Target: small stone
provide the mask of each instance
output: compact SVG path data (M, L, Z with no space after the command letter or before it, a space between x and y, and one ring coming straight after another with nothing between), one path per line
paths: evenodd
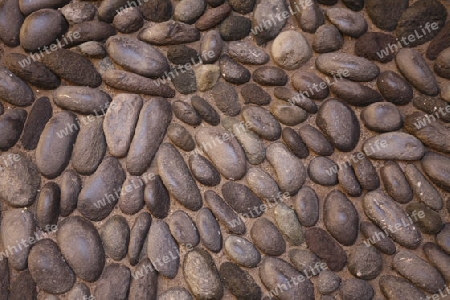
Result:
M7 46L11 47L15 47L19 45L20 41L20 33L21 27L24 21L24 17L19 7L19 2L15 0L9 0L2 3L2 6L0 10L0 38Z
M94 58L103 58L107 56L107 52L105 47L104 47L102 43L95 41L89 41L91 42L86 42L78 46L77 48L83 55Z
M364 58L345 53L325 53L318 56L315 62L317 69L323 73L332 76L336 74L342 74L344 69L349 76L345 76L350 80L355 81L362 81L360 82L370 81L376 78L379 74L380 70L378 66L372 62Z
M270 60L270 55L266 53L263 49L257 46L250 42L244 41L230 41L228 44L228 53L231 57L239 62L244 64L257 65L262 65L266 63Z
M220 227L215 217L212 213L208 208L201 208L196 215L196 222L198 230L200 237L201 243L209 250L216 253L222 249L222 234L220 230Z
M404 105L410 102L413 97L413 89L411 85L402 77L396 73L392 71L384 71L379 75L377 79L377 83L378 89L385 99L397 105Z
M305 37L300 33L292 30L283 32L277 36L273 42L271 50L273 60L281 67L285 69L290 70L296 69L303 65L310 59L312 55L312 51L311 47Z
M276 100L271 103L270 108L272 114L283 124L290 126L294 126L303 122L307 119L308 115L306 111L299 107L285 102L284 101Z
M355 175L359 182L362 188L370 191L377 189L380 185L380 180L378 175L376 169L370 160L364 154L360 152L355 152L352 157L356 157L358 159L354 160L352 159L351 165L352 165Z
M227 181L224 185L223 184L221 189L223 197L229 206L234 209L238 213L242 214L247 218L255 218L261 216L264 212L264 211L256 209L254 214L253 212L254 208L259 208L263 204L260 198L259 198L246 186L242 184L231 181Z
M16 144L20 137L22 133L24 127L24 123L27 116L27 112L22 109L8 109L4 114L0 116L0 133L3 138L0 142L0 149L4 151L8 150Z
M253 72L252 77L254 81L261 85L268 86L282 86L286 84L288 80L288 77L286 73L282 69L275 67L267 66L263 66L258 68Z
M130 264L134 266L139 262L139 255L142 249L150 227L152 220L151 216L146 212L141 212L136 218L134 224L131 229L130 234L130 240L128 248L128 256Z
M241 106L239 102L239 98L236 89L232 85L223 82L219 82L210 90L205 94L205 98L211 102L215 103L218 108L227 116L234 116L238 115L241 110Z
M396 247L394 243L390 237L385 234L382 230L370 222L361 222L360 227L362 233L366 239L364 242L365 246L369 246L372 245L385 254L392 255L396 253Z
M386 192L396 201L400 203L406 203L410 202L413 198L413 192L405 176L403 171L400 167L397 162L393 161L387 161L384 165L380 170L380 176L383 182Z
M280 22L273 22L267 17L275 13L280 13L288 10L288 6L285 0L272 0L270 1L264 1L258 3L253 11L253 18L252 23L253 27L260 26L269 22L271 26L260 31L254 35L254 37L258 45L262 45L276 37L285 25L288 20L284 18Z
M305 158L309 156L309 151L305 144L299 135L293 129L289 127L285 127L282 131L282 137L283 141L286 145L297 157L301 158Z
M139 32L138 37L141 40L150 44L159 45L172 45L188 43L200 40L200 32L194 26L179 22L171 20L168 21L154 24L155 25L143 29Z
M329 156L334 152L334 148L331 144L322 133L316 128L309 125L303 125L298 131L298 133L309 149L313 150L313 151L322 156Z
M161 22L168 21L172 17L172 13L173 9L171 1L165 0L148 0L138 7L145 19L152 22Z
M361 185L356 177L355 172L352 166L347 163L349 162L338 162L338 166L344 164L344 167L339 168L338 173L338 179L339 183L343 188L346 193L350 196L355 197L357 197L361 195L362 191Z
M100 236L102 240L106 255L116 261L119 261L126 256L130 237L130 229L126 220L123 216L115 215L107 220L101 227L99 231Z
M398 22L404 11L408 8L409 4L408 0L366 0L365 5L368 15L371 19L375 26L383 30L388 31L393 31L397 26Z
M145 258L135 267L136 273L132 274L129 292L128 299L154 299L157 297L158 284L158 273L154 269L149 259ZM138 275L137 274L138 270L144 273L142 276L135 277L132 275ZM163 299L163 296L158 296L159 298ZM185 300L193 300L189 299L179 298Z
M96 12L96 7L92 4L88 2L71 2L60 9L61 12L70 25L81 23L87 21L93 20L95 16Z
M275 225L270 221L263 217L256 219L251 229L250 234L255 245L264 253L268 255L274 256L278 256L284 253L286 249L286 245L284 240L281 234Z
M248 82L250 79L251 75L249 70L240 64L236 62L227 55L222 55L219 62L221 72L221 76L227 81L231 83L238 84L242 84Z
M272 141L277 140L281 135L281 127L278 121L274 117L274 116L265 109L261 107L253 106L245 106L242 112L242 116L245 123L248 128L260 136L261 138Z
M220 267L220 276L223 281L225 285L231 293L239 299L258 300L262 298L262 292L260 287L256 283L253 278L248 272L243 270L233 263L229 262L224 262Z
M343 34L348 35L352 37L359 37L367 31L368 25L362 14L347 9L341 8L330 8L326 10L326 14L331 23L335 25Z
M323 295L327 295L332 293L338 289L341 283L341 279L338 275L333 272L326 270L325 270L321 272L320 273L318 277L318 288L319 292Z
M193 96L191 99L191 103L196 112L200 115L202 119L206 121L208 123L214 126L218 125L220 122L220 117L216 110L205 100L202 98L197 96Z
M359 279L347 279L342 282L340 289L340 294L343 300L372 300L374 296L375 292L370 284L366 281Z
M423 245L423 250L426 256L433 266L438 269L438 270L443 276L446 281L447 282L450 276L450 267L449 269L450 263L450 256L443 251L439 246L433 243L428 242Z
M40 191L36 205L36 217L37 225L44 231L51 231L50 229L57 224L59 212L60 202L60 188L56 183L52 182L47 182Z
M243 96L245 105L246 104L251 103L263 106L268 104L271 102L271 98L269 94L257 84L250 83L245 85L244 85L241 90L241 95Z
M295 197L294 202L294 208L297 214L299 220L302 225L308 227L314 226L317 222L319 218L319 200L316 193L312 188L308 187L302 187L299 191Z
M121 190L119 201L119 207L122 212L126 214L131 215L135 214L143 208L144 204L144 183L140 177L134 176L128 176L124 182L123 187Z
M441 231L436 237L436 241L439 246L448 254L450 254L450 223L446 223Z
M172 103L172 110L175 116L179 119L185 123L190 125L195 126L199 125L201 122L201 118L194 108L189 104L189 103L178 100L173 102Z
M447 157L437 153L431 152L427 152L422 159L421 163L424 171L433 182L438 186L447 191L450 191L450 180L449 176L450 168L450 159Z
M434 69L437 75L443 78L449 79L450 77L450 66L448 62L448 60L450 56L450 51L446 50L444 50L437 58L435 62Z
M191 295L185 288L179 287L172 287L162 293L158 294L158 299L161 300L172 300L176 299L183 300L193 300L192 296ZM155 294L151 297L156 297L156 290L155 288ZM140 299L142 298L138 298L136 299ZM156 275L155 278L157 279Z
M112 263L105 267L105 268L95 287L93 294L95 299L102 300L112 299L117 300L123 300L127 299L131 278L131 273L127 266L115 263Z
M361 115L361 119L366 127L372 130L380 132L384 132L395 131L399 129L403 126L402 116L401 116L400 112L394 104L388 103L380 103L382 102L372 104L362 110Z
M443 224L441 218L438 213L428 208L425 204L418 202L409 204L406 208L407 215L412 216L414 224L424 233L429 234L438 234L441 230L443 228Z
M179 75L174 77L171 81L177 91L182 94L191 94L196 92L197 90L196 76L194 70L188 70L183 73L179 74Z
M421 158L425 154L425 149L422 143L418 139L411 135L401 132L391 132L378 135L365 141L363 148L367 156L371 158L388 160L386 159L401 160L416 160Z
M140 29L144 24L144 20L142 15L138 8L134 7L130 7L115 16L113 21L113 25L119 32L126 33L131 33L136 31Z
M296 105L303 109L309 113L313 114L317 112L318 108L314 101L306 97L304 93L297 93L290 89L286 87L275 87L274 90L274 96L279 99L282 100L289 102L292 105Z
M181 210L177 210L170 217L168 224L171 232L175 240L179 243L187 246L189 245L193 247L198 245L200 241L200 236L197 228L195 224L188 214Z
M206 7L206 2L203 0L181 0L175 7L174 11L173 18L178 21L190 24L194 23L203 13Z
M371 246L369 248L365 245L358 245L350 251L348 259L348 269L355 277L366 280L370 280L376 278L381 272L383 268L383 259L380 252L375 248Z
M290 0L289 2L292 8L294 7L296 8L294 14L297 20L298 25L302 30L306 32L313 33L317 30L318 27L324 24L325 20L324 15L317 2L315 1L308 2L304 2L297 0Z
M378 61L382 63L385 63L393 60L396 54L388 50L386 56L385 49L390 49L389 46L392 45L396 45L397 41L395 37L391 35L379 32L368 32L358 38L355 44L355 54L359 56L364 57L370 60Z
M0 99L8 102L11 104L18 106L27 106L31 104L34 100L34 96L33 92L29 86L23 81L6 68L0 66Z
M218 81L220 77L220 67L216 65L203 65L201 66L195 70L196 79L197 83L197 87L199 91L207 91L214 87Z
M209 160L207 160L204 156L198 155L193 155L189 157L189 167L192 173L196 180L205 185L210 186L215 186L219 184L221 180L220 174Z
M304 240L303 235L303 231L296 214L295 211L283 203L278 203L274 210L274 215L277 226L286 238L288 242L292 245L297 246L302 244Z
M256 248L251 242L244 238L230 235L225 241L224 248L227 255L234 261L240 265L248 268L252 268L257 266L261 260L261 256L259 252Z
M307 93L307 97L314 99L325 99L329 94L329 89L326 82L321 78L314 73L302 71L301 70L296 72L292 75L291 80L293 87L300 93ZM314 90L311 88L314 86L318 86L320 88Z
M325 157L319 156L313 159L309 164L308 169L308 174L312 181L319 184L323 185L328 186L336 185L338 182L338 178L337 173L333 171L338 169L337 164L333 161Z
M348 80L340 80L336 82L338 84L331 85L331 90L338 98L343 100L349 104L355 106L366 106L376 102L382 102L383 99L379 92L371 88L357 82L353 82Z
M326 263L331 271L340 271L344 267L347 262L347 256L345 252L341 246L325 231L317 227L313 227L306 230L305 236L308 247L310 251L317 255L320 259Z
M440 53L450 46L450 25L446 24L442 29L430 43L427 48L426 57L430 60L434 60L438 57Z
M429 115L433 115L437 116L442 121L448 123L450 122L450 117L446 113L444 116L444 111L448 108L450 112L450 105L446 102L436 97L418 96L413 99L413 105L417 108L423 111Z
M254 167L249 169L246 176L246 180L249 187L258 197L269 200L269 199L273 199L281 193L276 182L268 173L259 168Z
M315 254L308 250L294 248L289 251L288 252L288 256L290 260L290 261L297 271L302 272L307 272L311 270L320 263L320 260ZM312 274L313 276L318 274Z
M221 23L224 19L228 17L231 12L231 8L230 4L226 3L216 7L207 9L203 15L196 21L195 25L198 29L202 31L210 29Z
M334 25L330 24L324 24L317 29L315 33L313 42L312 46L315 52L320 53L334 52L335 51L341 49L344 43L343 37L339 31Z
M431 208L438 211L443 208L443 202L442 198L437 190L433 185L423 174L416 166L412 164L408 164L405 169L405 175L416 197L422 202Z
M424 293L413 285L408 281L400 277L389 275L385 275L380 277L379 282L380 288L384 296L389 300L398 300L419 299L423 299L426 297Z
M203 58L203 60L205 64L209 64L213 63L217 60L218 60L222 52L223 45L224 43L219 32L216 30L211 30L207 32L206 32L203 37L201 43L200 52L203 53L207 53L208 55L207 56Z

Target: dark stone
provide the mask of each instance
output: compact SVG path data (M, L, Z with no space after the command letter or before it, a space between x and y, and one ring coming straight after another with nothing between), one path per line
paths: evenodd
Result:
M191 99L191 103L196 112L200 115L202 119L206 121L208 123L214 126L218 125L220 122L220 117L216 110L204 99L198 96L193 96Z
M159 175L156 175L153 180L147 183L144 190L144 199L146 206L152 215L158 218L163 219L168 215L170 207L170 196Z
M326 232L322 229L315 227L306 230L305 236L307 245L310 250L326 263L331 271L340 271L344 267L347 262L347 257L345 252L341 246Z
M370 60L374 60L383 63L389 62L394 58L395 54L389 50L389 45L396 45L397 41L395 37L391 35L379 32L368 32L358 38L355 44L355 54L359 56L364 57ZM387 51L388 55L385 55L385 51Z
M286 84L288 80L288 76L285 71L277 67L267 66L263 66L254 70L253 74L252 75L253 80L261 85L270 86L282 86Z
M81 190L82 186L82 181L79 175L75 171L71 170L67 170L62 174L60 184L60 189L61 193L60 198L60 212L61 216L65 217L71 214L75 209L77 205L78 200L78 196Z
M246 271L240 268L236 264L229 262L224 262L220 267L220 275L225 285L231 293L239 299L254 300L260 300L262 296L262 292L261 289L254 280L252 276Z
M374 24L379 28L383 30L389 31L393 31L397 26L398 22L404 11L408 8L409 4L409 0L366 0L365 6L368 14Z
M41 97L36 100L32 107L25 123L23 133L21 137L21 142L25 149L30 150L34 150L37 146L40 136L44 129L46 124L52 116L52 107L49 98L45 97Z
M36 217L37 225L44 231L50 231L51 226L57 224L59 214L60 206L60 196L61 194L59 186L53 182L47 182L40 191L36 205Z
M163 22L168 20L171 18L173 9L172 4L170 0L149 0L143 3L139 8L142 14L146 20L154 22Z
M410 102L413 97L413 89L411 85L402 77L396 73L392 71L384 71L378 76L377 81L377 85L380 92L385 99L397 105L405 105Z

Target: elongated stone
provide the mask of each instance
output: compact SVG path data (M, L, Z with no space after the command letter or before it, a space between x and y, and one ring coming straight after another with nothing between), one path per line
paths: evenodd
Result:
M444 203L440 194L434 186L422 173L414 164L408 164L405 169L405 175L414 193L418 200L422 202L431 208L438 211L438 210L442 209Z
M422 240L420 232L410 220L408 216L404 210L388 196L379 190L368 192L364 197L363 202L363 208L365 213L369 219L392 237L396 242L405 247L412 249L418 248Z
M391 132L378 135L365 141L363 147L364 151L368 157L378 159L408 160L416 160L421 158L425 152L425 148L419 140L413 136L402 132Z
M0 99L8 102L14 105L21 106L27 106L31 104L34 100L34 96L33 92L29 86L18 77L6 68L0 66Z
M53 99L56 104L62 108L83 114L100 114L104 113L106 109L109 105L111 101L111 97L106 93L98 89L88 87L68 86L61 86L55 90L53 94Z
M255 35L255 39L258 45L263 44L275 38L285 25L288 20L283 18L281 21L273 21L269 16L289 10L285 0L271 0L269 1L262 1L257 4L253 12L253 18L252 23L253 27L261 26L269 22L271 26L261 28L262 30L258 31Z
M172 144L165 143L161 145L156 157L156 162L161 178L171 195L187 208L195 211L201 208L202 204L202 198L198 187L183 158L176 148Z
M422 165L425 172L432 181L437 185L446 191L450 192L450 159L447 157L437 153L429 152L422 158Z
M142 29L138 34L138 38L143 41L156 45L167 45L182 44L197 41L200 39L200 33L198 29L194 26L171 20L162 23L158 23L150 27Z
M172 112L171 107L168 101L162 98L154 98L145 103L141 109L138 122L136 126L135 133L130 145L126 163L128 172L133 175L140 175L145 172L152 161L156 153L166 134L167 128L171 121L172 117Z
M0 9L0 38L7 46L12 47L18 46L20 42L20 29L24 21L24 17L22 13L19 8L19 1L15 0L7 0L2 2Z
M374 80L379 74L380 70L378 66L374 63L364 58L345 53L325 53L318 56L315 62L316 66L318 70L326 74L331 76L336 74L344 76L353 81L360 81L364 82Z

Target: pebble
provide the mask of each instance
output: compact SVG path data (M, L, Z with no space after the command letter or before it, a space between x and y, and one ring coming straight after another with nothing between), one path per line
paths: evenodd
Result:
M40 55L44 54L41 49L39 49L52 44L56 46L55 40L66 32L68 28L68 24L61 12L54 9L45 8L34 12L27 16L20 30L20 45L28 52L41 50ZM45 35L39 34L45 31ZM49 49L54 49L51 45Z
M319 55L316 59L315 64L317 69L323 73L332 76L336 74L344 76L350 80L364 82L374 80L379 74L380 70L378 66L372 62L364 58L345 53L325 53Z
M141 178L137 176L128 176L124 182L123 186L126 187L121 189L121 192L118 204L121 211L126 214L131 215L135 214L143 208L144 204L144 184Z
M408 281L400 277L389 275L384 275L380 277L379 282L380 289L384 296L389 300L398 300L421 299L425 299L426 297L424 293L413 285Z
M36 205L36 217L37 225L44 231L50 231L51 226L57 224L59 212L60 202L60 188L56 183L52 182L48 182L41 188Z
M61 175L60 188L60 212L61 216L65 217L71 214L75 210L77 203L79 194L81 190L82 186L82 182L80 177L75 171L71 170L67 170Z
M127 253L130 236L130 229L127 222L125 218L119 215L116 215L108 219L99 229L99 233L102 240L104 249L107 256L115 260L115 261L119 261L125 257Z
M111 69L106 71L102 74L104 82L108 85L119 90L121 90L132 93L136 93L154 96L159 96L167 98L173 98L175 95L175 91L171 87L156 80L153 80L130 72L119 70Z
M148 243L147 254L155 269L162 275L172 280L177 275L180 262L179 250L179 246L172 236L168 225L164 221L158 220L154 220L150 227L148 239L153 242Z
M139 6L140 10L145 19L152 22L158 22L156 23L167 21L172 17L173 7L171 1L161 0L150 0L146 2Z
M253 167L248 170L246 177L247 184L252 191L259 197L264 199L272 199L277 197L280 193L279 187L274 179L270 175L260 168Z
M8 262L6 259L5 259L0 262L0 274L2 279L0 281L0 291L5 298L9 297L10 282L10 278Z
M168 289L162 293L158 295L158 299L163 300L173 300L177 299L182 300L193 300L192 296L191 295L185 288L181 287L173 287ZM152 297L156 297L156 293L155 295Z
M84 55L88 57L97 58L103 58L107 56L107 52L104 46L101 42L94 41L90 41L82 44L77 47L78 50Z
M106 43L106 49L112 60L127 70L146 77L161 77L164 73L169 71L169 66L167 60L161 52L152 46L133 38L125 36L116 36L109 37Z
M367 247L366 245L358 245L351 250L348 257L348 269L355 277L366 280L371 280L377 277L381 272L383 268L383 259L381 253L375 248L371 246Z
M425 152L425 147L418 139L411 135L401 132L390 132L378 135L365 141L363 148L366 155L371 158L387 160L387 159L400 160L416 160L421 158Z
M443 202L442 198L437 190L433 185L423 174L416 166L412 164L408 164L405 169L405 175L416 197L422 202L431 208L438 211L443 208Z
M439 246L433 243L429 242L423 245L423 250L426 256L431 263L443 276L447 283L450 276L450 268L449 270L450 262L450 256L443 251Z
M359 11L363 9L364 7L364 0L343 0L344 5L350 9L354 11Z
M445 282L438 270L433 267L427 262L419 257L411 251L407 250L401 250L394 256L393 263L393 268L400 274L409 280L414 284L424 290L432 294L437 293L442 289L445 288Z
M413 198L413 192L405 176L403 171L400 167L398 163L394 161L387 161L384 165L380 170L380 176L383 182L384 187L389 196L399 203L406 203L410 202Z
M339 80L338 84L331 85L331 90L338 98L343 100L349 104L355 106L366 106L376 102L382 102L383 99L379 92L371 88L357 82L353 82L348 80Z
M55 103L62 108L68 110L83 114L94 114L96 115L104 113L106 109L110 105L111 97L106 93L98 89L88 87L68 86L60 86L54 91L53 95L53 99Z
M11 283L10 290L10 294L9 298L10 300L33 299L37 299L36 285L31 276L28 270L18 274L14 281Z
M87 58L82 55L66 49L58 49L60 50L54 51L50 54L44 56L41 60L43 64L57 75L66 80L76 85L93 87L98 87L102 82L102 78L95 68L92 62ZM69 60L70 64L67 63Z
M340 290L340 294L343 300L372 300L374 296L375 292L370 284L366 281L359 279L347 279L342 282Z
M344 34L353 37L359 37L365 33L368 29L368 25L362 14L355 12L345 8L328 8L326 11L326 15L330 22L334 25Z
M427 176L439 187L447 191L450 191L450 176L449 178L450 170L450 159L447 157L437 153L431 152L427 152L424 156L421 161L423 169Z
M364 154L360 152L355 152L352 157L356 156L357 160L352 159L351 165L352 165L354 172L362 188L370 191L377 189L380 185L380 181L376 169L370 160Z
M195 24L196 28L202 31L210 29L221 23L222 21L230 15L232 9L230 5L231 4L226 3L217 7L208 9L205 12L196 22Z
M290 126L294 126L299 124L303 122L307 119L308 115L306 111L299 107L289 104L284 101L276 100L271 103L270 109L271 113L283 124Z
M45 89L53 89L57 88L60 84L60 80L58 76L57 76L44 65L38 61L35 61L22 54L18 53L9 53L4 56L4 65L11 71L20 78L25 81L40 88Z
M220 227L215 217L212 213L210 209L206 208L202 208L196 215L196 222L201 242L207 249L213 252L218 253L222 248L222 234L220 230Z
M391 35L379 32L367 32L359 38L358 38L355 44L355 54L359 56L364 57L370 60L378 61L382 63L386 63L393 60L395 56L395 53L388 51L386 56L385 49L390 49L389 46L393 45L397 45L397 41L395 37Z
M231 57L239 62L244 64L257 65L262 65L266 63L270 60L270 55L265 52L262 48L257 46L250 42L244 41L230 41L228 44L228 53Z
M342 151L348 152L354 149L359 140L360 132L360 126L357 117L351 108L343 103L335 99L331 99L322 103L319 109L316 119L316 124L322 131L336 148Z
M450 56L450 51L446 50L444 50L437 58L434 65L434 70L438 76L448 79L450 78L450 66L448 62L448 60Z
M156 299L157 295L158 285L158 274L153 268L149 259L145 258L136 266L135 271L136 273L132 274L128 299ZM136 274L138 270L143 271L142 277L135 278ZM159 298L164 299L161 295ZM185 300L182 298L178 298L181 299Z
M174 45L169 47L168 46L167 55L167 59L174 64L178 65L182 65L189 64L199 56L199 55L196 50L187 46L183 45Z
M396 73L392 71L384 71L378 76L377 81L378 90L386 100L395 104L396 105L404 105L410 102L413 97L413 89L411 85L402 77Z
M197 84L197 89L200 91L205 91L209 90L216 85L220 77L220 67L216 65L203 65L198 68L195 71L196 80Z
M200 241L200 237L199 232L195 224L188 214L181 210L177 210L170 217L168 224L173 237L179 244L186 245L190 245L193 247L198 245Z
M353 167L346 162L344 168L339 168L338 173L338 181L341 186L348 195L352 197L357 197L361 195L362 191L361 185L356 177ZM343 162L338 162L338 165L342 163Z
M332 172L338 168L337 164L333 161L325 157L319 156L312 159L309 164L308 169L308 174L311 180L319 184L327 186L332 186L338 184L338 177L336 172Z
M253 80L257 83L264 86L284 86L288 81L288 76L285 71L277 67L267 66L262 66L255 69L252 75Z
M285 127L282 131L282 139L283 141L289 149L293 153L298 157L301 158L305 158L309 156L309 151L305 144L301 138L297 133L296 131L289 127Z
M66 294L68 300L76 300L81 299L84 297L89 298L91 295L89 287L86 284L82 283L75 283L72 289Z
M36 243L36 226L33 214L28 210L12 209L2 213L1 228L1 233L3 248L8 249L19 250L14 252L10 250L7 257L9 266L18 271L26 270L27 266L27 260L31 246L23 247L19 247L18 241L24 240L27 241L32 238Z
M14 0L5 0L0 10L0 38L7 46L11 47L15 47L19 45L20 41L20 30L22 25L24 21L24 17L19 8L18 1Z
M409 4L409 0L386 0L366 0L365 6L368 14L375 26L383 30L388 31L393 31L397 26L398 22L404 11L408 8Z
M24 123L27 116L27 112L22 109L9 109L4 114L0 116L0 132L3 138L0 142L0 149L5 151L12 147L16 144L20 137L22 133L24 127Z
M396 29L396 35L399 40L407 36L409 42L408 47L412 47L423 44L433 39L444 25L447 17L447 10L439 1L435 0L427 1L422 0L416 2L408 7L402 14L398 22L398 25ZM427 31L421 28L428 22L431 24L436 24L438 30L431 30L435 27L433 26ZM417 39L410 40L410 35L414 35Z
M406 48L402 48L396 55L396 62L397 66L400 71L409 82L419 91L425 95L434 96L438 94L440 90L439 86L433 73L421 55L417 50L413 49Z
M202 249L198 248L191 251L184 256L183 269L184 278L190 291L195 298L202 299L220 300L223 296L224 290L219 273L213 259L209 253Z
M138 36L139 39L145 42L156 45L172 45L188 43L198 41L200 38L200 34L199 30L192 25L185 24L177 21L170 20L162 23L157 23L150 27L142 29L139 33Z
M296 72L292 75L291 80L293 87L300 93L307 93L307 97L313 99L325 99L329 94L329 89L327 83L321 78L315 74L311 72L306 72L301 70ZM313 90L312 87L319 87Z
M238 214L245 214L245 218L255 218L261 216L266 210L258 210L263 204L260 198L259 198L246 186L242 184L231 181L229 181L223 184L221 189L223 197L228 205L235 210ZM253 208L255 213L252 212Z
M205 93L205 98L210 102L215 104L219 110L223 112L225 115L233 117L239 114L241 110L241 106L239 102L239 97L237 92L233 85L223 82L219 82L210 90Z
M134 136L131 142L126 160L127 170L131 175L140 175L145 172L152 161L166 134L167 129L172 119L171 105L167 100L158 97L145 102L140 112L138 120L135 129Z
M336 190L329 193L325 199L323 210L323 218L326 229L338 242L345 246L350 246L354 244L358 236L359 228L359 216L354 204L341 192Z
M313 284L307 276L306 277L285 261L278 258L266 257L262 262L259 273L262 282L268 290L273 291L278 288L281 292L279 299L284 300L290 299L307 300L311 300L315 299L314 294L314 288ZM291 286L289 282L289 287L285 284L290 281L297 278L297 285Z
M104 219L111 213L119 198L120 190L125 179L125 173L121 166L119 161L115 157L107 156L101 163L93 175L90 176L85 182L78 199L78 209L83 216L94 221L99 221Z
M142 98L136 94L117 94L113 99L105 115L103 123L103 129L110 154L117 157L122 157L126 155L133 137L140 110L142 108L143 102Z
M144 24L144 20L142 15L138 8L134 7L130 7L121 14L115 16L113 21L113 25L119 32L126 33L131 33L136 31L140 29Z
M218 60L222 52L223 45L224 43L220 34L217 30L212 30L205 33L201 41L200 50L201 53L207 53L206 57L202 57L205 64L209 64L213 63Z
M141 212L136 218L134 224L131 228L130 233L130 240L128 248L128 256L130 264L134 266L139 262L139 255L143 247L145 239L149 230L152 220L151 216L146 212Z
M266 157L271 166L273 167L276 175L276 179L281 191L286 192L292 195L296 194L298 190L302 187L306 179L306 170L301 160L291 153L285 145L279 142L273 143L266 149Z
M241 89L241 94L244 99L244 103L246 104L250 103L252 104L256 104L262 106L269 104L271 101L271 96L263 89L258 85L253 83L251 83L244 85Z
M219 221L226 229L230 233L240 235L244 234L246 231L246 227L234 210L227 204L224 201L218 194L211 190L207 190L204 194L205 201Z
M414 249L418 247L422 240L420 232L409 219L407 214L400 205L393 201L390 197L379 190L373 191L366 194L363 199L363 209L368 218L376 225L386 232L399 244L407 248ZM399 227L402 230L398 230Z
M297 69L304 64L311 58L312 54L312 50L306 38L300 33L296 31L291 30L289 31L285 31L279 34L274 40L272 44L271 51L272 57L275 63L282 68L289 70Z
M183 72L177 76L174 77L171 81L177 91L182 94L191 94L197 91L196 75L195 74L194 70L186 70L183 74Z
M255 245L259 249L264 253L268 255L274 256L278 256L284 253L286 249L286 244L284 240L282 235L275 225L269 220L263 217L256 219L250 231L250 234Z
M229 262L224 262L220 267L220 276L224 282L224 284L231 293L239 299L258 300L262 298L262 293L261 289L257 284L253 278L248 272L243 270L233 263Z
M188 132L186 128L181 125L175 123L171 123L173 124L170 124L167 130L167 135L173 144L178 147L185 151L192 151L195 147L195 143L193 139L191 134Z
M319 257L322 261L326 263L331 271L340 271L344 267L347 262L347 256L345 252L341 246L325 231L317 227L307 229L305 236L307 245L309 250Z
M301 225L294 210L290 208L290 207L283 203L278 203L274 210L274 216L276 224L279 229L288 242L292 245L297 246L302 244L304 240L303 234L303 230Z
M256 3L256 1L254 0L243 0L245 1L239 0L230 0L229 3L234 11L239 13L242 14L246 14L252 12Z
M317 2L313 1L309 2L304 2L297 0L290 0L289 2L291 6L296 8L294 14L296 18L298 24L301 29L306 32L310 33L314 33L325 21L324 15Z
M94 282L100 277L105 263L105 253L103 248L101 239L96 229L92 223L80 216L71 216L66 218L58 224L57 239L58 245L65 260L73 270L77 276L79 278L88 282ZM78 247L80 244L85 246L83 251L78 251Z
M317 112L318 109L316 104L313 101L302 94L297 93L290 89L286 87L275 87L274 90L274 96L279 99L282 100L286 101L292 104L292 105L296 105L303 109L309 113L313 114Z
M41 174L51 179L56 177L62 173L68 164L71 156L74 143L79 130L79 124L74 113L63 111L54 115L46 125L39 140L36 150L36 164Z
M249 81L251 77L251 74L249 70L240 64L235 61L227 55L222 55L219 62L220 67L221 77L225 79L228 82L235 84L243 84Z
M288 21L284 17L282 21L273 22L267 17L277 13L288 12L288 6L285 0L271 0L269 1L259 2L253 11L253 16L252 23L253 27L260 26L265 24L269 22L271 26L266 29L266 27L260 28L263 29L255 34L252 33L258 45L262 45L278 36L279 33Z
M35 100L33 92L29 86L23 81L6 68L0 66L0 99L4 100L14 105L19 106L29 106Z
M104 1L99 5L98 10L98 18L103 21L110 23L113 22L113 17L117 14L117 10L121 10L123 8L128 7L128 3L124 0L115 1L113 0L106 0L108 1Z
M114 300L123 300L127 299L130 285L131 277L131 273L127 266L115 263L112 263L105 267L104 271L98 281L93 293L95 299L101 300L105 300L109 299Z
M406 211L412 218L415 225L420 229L422 233L431 234L438 234L441 230L443 226L442 220L438 213L429 208L425 204L418 202L409 204L406 208Z
M261 260L261 256L259 252L253 244L245 238L231 235L226 238L224 245L224 248L227 255L235 262L244 267L249 268L253 268L257 266Z
M88 2L71 2L66 5L60 9L61 13L62 13L69 24L72 25L95 19L94 18L97 10L94 5Z
M450 25L446 24L439 32L436 36L430 43L427 48L426 55L426 57L430 60L434 60L438 57L440 53L450 46Z
M185 123L189 125L196 126L200 124L201 122L201 118L200 116L192 106L192 105L187 102L186 102L178 100L172 102L172 110L175 116L179 119Z
M95 20L91 21L87 21L82 23L76 24L69 28L66 34L67 37L73 36L77 36L77 39L68 40L66 45L63 47L69 47L77 45L85 42L92 41L97 41L102 42L112 36L116 34L115 28L110 24L100 21Z
M316 30L312 46L315 52L320 53L324 53L333 52L342 48L344 41L342 36L338 29L333 24L329 24L322 25Z
M203 13L206 7L206 2L203 0L181 0L175 7L173 15L173 18L178 21L190 24L194 23Z
M367 240L363 241L366 246L374 245L377 249L385 254L392 255L396 253L396 247L392 239L376 226L373 223L364 221L360 225L360 229L362 233Z
M272 141L277 140L281 135L281 127L279 123L272 114L265 109L261 107L255 106L245 106L242 111L242 117L247 127L252 131L259 135L261 138Z
M159 148L156 158L156 162L159 173L164 184L167 188L170 194L185 207L191 210L196 211L202 207L202 199L200 191L183 158L176 148L172 145L168 143L164 143Z
M322 295L327 295L332 293L338 289L341 283L341 279L338 275L333 272L326 270L324 270L319 274L318 278L317 287L319 291Z
M426 117L426 114L422 112L417 111L405 117L405 127L406 131L411 133L419 139L426 145L438 151L446 153L450 153L450 139L449 141L450 134L448 130L443 123L438 121L434 122L429 122L425 126L419 121L424 121Z
M216 110L205 100L202 98L198 96L193 96L191 99L191 103L194 110L200 117L208 123L214 126L218 125L220 122L220 117Z
M197 132L195 136L196 141L199 146L220 173L227 179L239 180L246 174L245 153L237 140L228 133L225 129L219 128L212 128L202 127Z
M64 293L71 289L76 280L75 274L65 261L56 243L49 239L43 239L34 244L29 254L28 261L29 259L29 270L32 277L38 287L47 292L54 294L59 294Z
M313 271L313 268L317 266L320 261L320 260L315 254L308 250L304 249L298 249L294 248L288 251L288 256L293 266L300 272L304 272ZM318 274L310 274L313 275L313 276Z
M308 227L314 226L317 222L319 218L319 200L317 195L313 189L307 186L305 186L299 190L297 194L294 199L294 208L301 225Z
M298 133L309 149L313 150L313 151L322 156L329 156L334 152L334 148L331 144L323 134L323 133L316 128L309 125L304 125L298 129Z
M198 154L197 155L193 155L189 157L189 167L192 173L193 177L203 185L211 186L215 186L219 184L221 180L220 174L210 161L203 156Z
M446 223L441 231L436 237L436 241L439 246L448 254L450 254L450 224L448 223Z
M399 130L403 125L402 117L400 112L394 104L390 103L383 103L374 103L365 108L361 112L361 119L365 126L371 130L379 132L386 132Z
M450 116L443 112L448 108L449 113L450 111L450 105L446 102L435 97L422 96L418 96L413 99L413 105L418 109L423 111L429 115L434 115L438 117L441 121L448 123L450 122Z

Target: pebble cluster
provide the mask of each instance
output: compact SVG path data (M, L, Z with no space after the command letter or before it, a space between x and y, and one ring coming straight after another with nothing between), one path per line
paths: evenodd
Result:
M0 8L0 300L52 299L83 300L187 300L194 299L369 300L373 299L406 300L445 299L450 293L450 22L446 22L449 5L445 0L250 0L114 0L92 1L48 0L2 0Z

